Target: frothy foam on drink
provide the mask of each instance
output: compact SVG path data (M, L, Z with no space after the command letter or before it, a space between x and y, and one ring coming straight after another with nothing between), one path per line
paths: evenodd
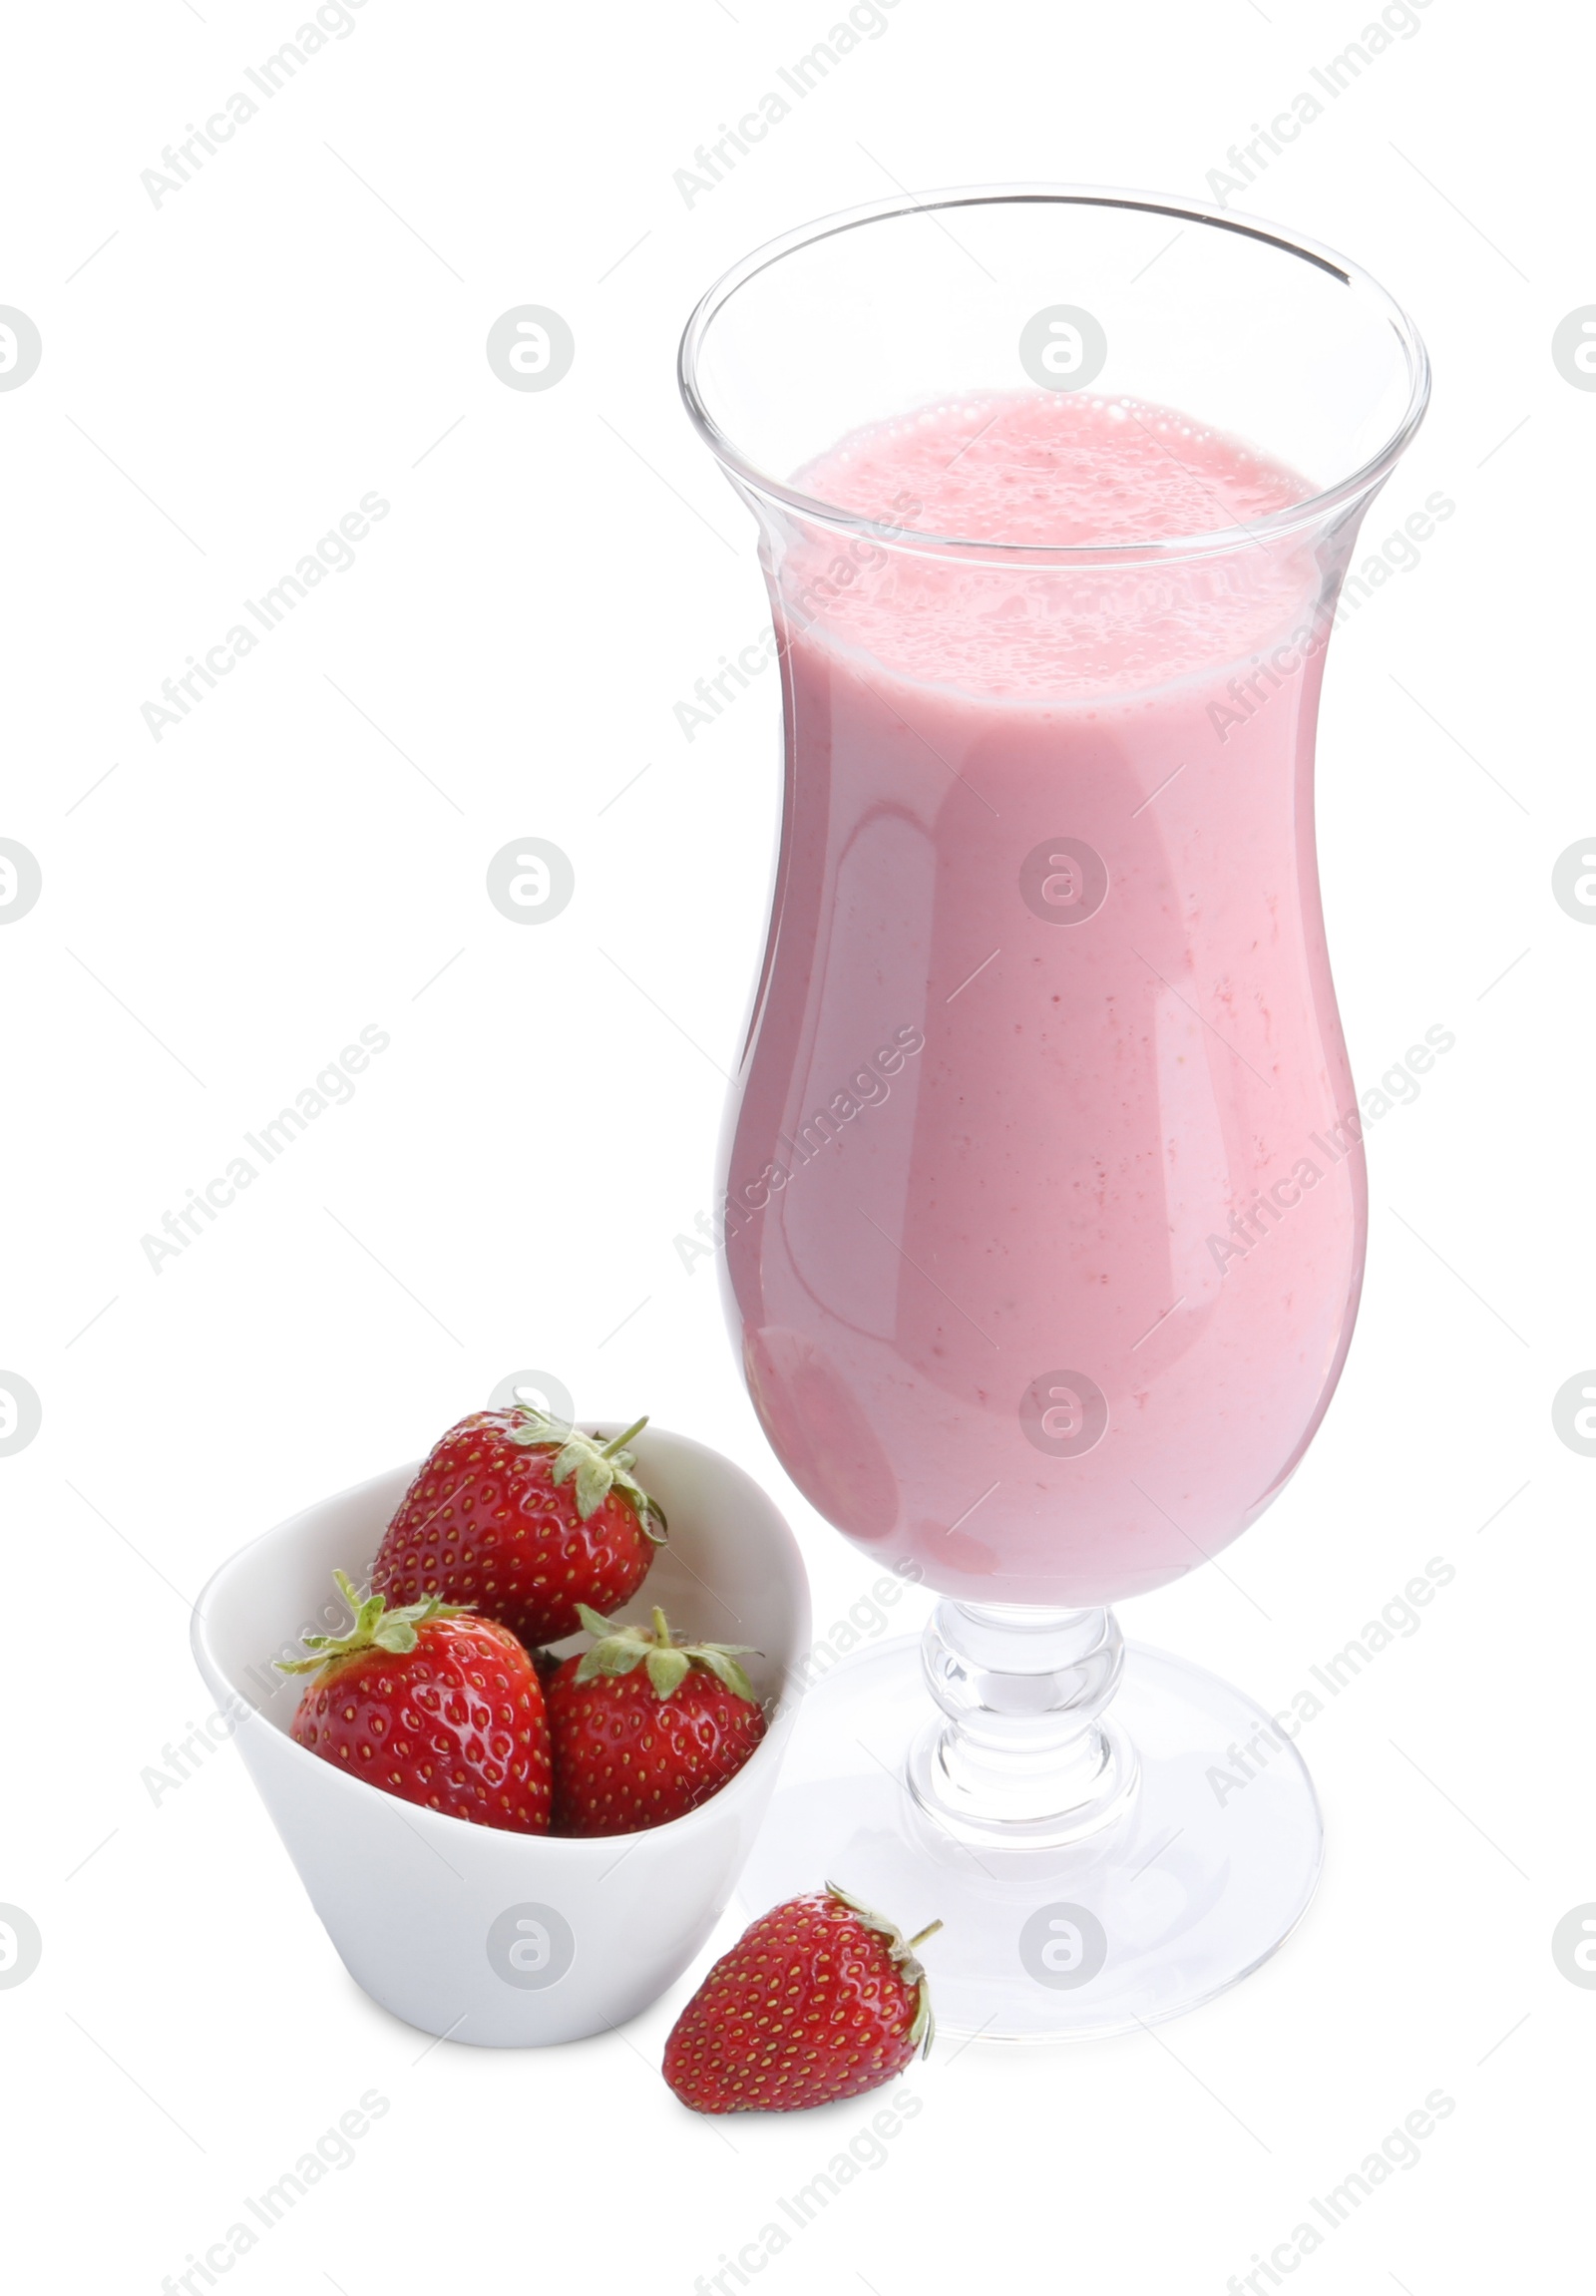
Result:
M983 695L1071 698L1156 684L1271 637L1317 583L1311 545L1302 537L1260 537L1257 522L1313 496L1311 482L1247 445L1168 409L1124 398L1042 393L949 401L854 433L795 475L802 492L905 533L903 548L854 547L841 574L836 537L819 533L790 558L786 585L800 619L818 621L834 638L914 679ZM1111 547L1208 537L1204 554L1128 567L982 563L914 545L915 534L1017 548Z

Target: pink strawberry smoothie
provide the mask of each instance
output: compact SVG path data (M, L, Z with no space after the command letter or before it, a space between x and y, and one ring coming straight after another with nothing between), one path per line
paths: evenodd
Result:
M874 522L875 532L783 514L768 555L788 691L787 796L773 923L731 1125L726 1167L727 1271L755 1404L778 1454L810 1501L850 1536L969 1601L1069 1605L1114 1600L1176 1579L1245 1529L1296 1465L1334 1390L1356 1312L1366 1220L1363 1157L1323 935L1311 826L1314 724L1339 550L1316 525L1257 527L1316 491L1298 474L1165 408L1062 393L941 404L845 439L792 482L804 495Z

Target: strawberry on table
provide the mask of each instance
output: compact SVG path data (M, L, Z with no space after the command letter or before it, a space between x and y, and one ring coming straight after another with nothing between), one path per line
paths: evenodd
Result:
M825 1889L780 1904L757 1920L711 1970L673 2028L664 2049L663 2077L681 2102L700 2113L802 2109L863 2094L893 2080L933 2038L928 1982L913 1949L943 1925L935 1921L907 1942L895 1925L831 1883Z
M549 1832L552 1787L549 1727L542 1688L528 1652L502 1625L432 1599L390 1610L379 1593L363 1601L342 1571L333 1574L340 1594L355 1616L345 1636L305 1636L312 1658L278 1663L284 1673L312 1675L290 1727L294 1741L383 1791L472 1822L521 1832Z
M472 1414L447 1432L431 1451L385 1534L372 1573L372 1588L402 1605L433 1595L497 1619L529 1646L559 1641L575 1631L584 1601L606 1611L620 1606L640 1587L665 1530L663 1513L630 1473L635 1460L625 1446L647 1421L641 1418L608 1444L567 1425L534 1406L521 1404Z
M717 1792L749 1757L766 1730L766 1720L737 1657L746 1646L674 1640L661 1609L653 1608L651 1628L608 1622L585 1604L580 1607L582 1623L597 1640L589 1651L565 1661L546 1688L555 1762L555 1832L599 1837L651 1828L683 1815Z

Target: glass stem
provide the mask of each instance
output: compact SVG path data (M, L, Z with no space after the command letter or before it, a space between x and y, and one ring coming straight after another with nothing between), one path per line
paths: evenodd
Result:
M1120 1677L1124 1647L1116 1619L1107 1608L1068 1611L942 1601L925 1629L922 1665L940 1714L910 1752L909 1781L918 1803L942 1826L961 1837L1027 1847L1071 1842L1122 1817L1134 1795L1138 1775L1134 1749L1106 1714Z

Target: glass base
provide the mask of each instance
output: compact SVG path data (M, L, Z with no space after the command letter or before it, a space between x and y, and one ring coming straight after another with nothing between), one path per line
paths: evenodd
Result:
M744 1871L739 1893L751 1914L833 1880L911 1932L940 1917L945 1926L924 1952L938 2031L948 2037L1040 2042L1119 2034L1177 2016L1211 1999L1256 1969L1287 1937L1310 1901L1322 1865L1323 1823L1307 1767L1252 1701L1193 1664L1131 1644L1111 1712L1140 1760L1136 1786L1115 1820L1065 1847L1005 1846L957 1838L930 1818L908 1788L906 1767L932 1717L918 1638L900 1638L843 1664L805 1697L770 1813Z

